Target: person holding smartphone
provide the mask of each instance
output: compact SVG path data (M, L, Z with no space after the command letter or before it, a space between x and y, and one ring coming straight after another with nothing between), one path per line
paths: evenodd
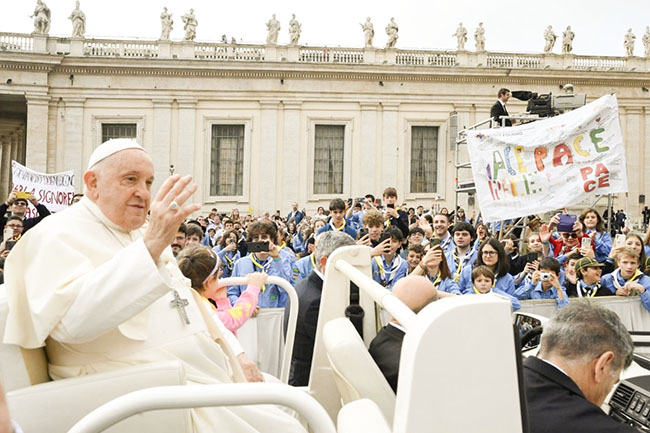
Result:
M603 219L599 212L592 208L588 208L583 211L579 217L579 221L583 224L585 234L590 237L594 246L596 261L603 262L607 257L612 248L612 239L610 234L606 232Z
M392 187L387 187L383 193L383 200L386 205L385 214L385 225L387 228L393 226L401 230L403 239L409 235L408 213L396 205L398 199L397 190Z
M271 276L278 276L286 280L291 281L292 270L289 262L281 257L280 252L274 242L277 235L277 226L270 220L252 222L248 228L247 239L248 254L235 262L231 277L244 277L254 272L264 272ZM288 298L287 293L279 286L272 284L265 284L260 291L258 302L259 308L271 308L284 307ZM229 286L227 292L230 303L234 306L241 294L246 290L246 286Z
M427 250L419 265L412 271L410 275L419 275L427 277L437 290L456 295L460 295L461 293L457 283L454 281L452 273L449 268L447 261L444 256L441 246L437 240L435 240L427 246Z
M372 257L372 271L373 279L390 290L398 280L407 275L408 269L408 262L397 253L402 244L403 238L402 231L395 227L391 227L381 234L380 239L380 245L384 242L388 241L388 247L382 255Z
M16 191L12 191L5 202L0 205L0 232L4 229L7 219L4 215L10 210L11 216L20 217L23 222L23 232L27 231L38 223L44 218L50 215L50 213L46 206L39 203L35 196L29 193ZM35 207L38 213L38 217L29 218L25 218L28 208L29 201Z

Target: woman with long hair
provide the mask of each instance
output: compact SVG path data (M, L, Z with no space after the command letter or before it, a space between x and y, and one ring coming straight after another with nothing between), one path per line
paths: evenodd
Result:
M214 248L218 255L221 261L221 267L223 275L223 278L229 278L232 274L234 264L241 256L240 251L238 251L239 235L238 231L234 229L230 229L225 232L221 239L220 244Z
M595 259L600 263L605 261L609 254L612 248L612 242L611 235L606 231L603 218L598 211L592 208L588 208L583 211L579 217L579 221L583 224L583 232L591 238L594 245L595 255Z
M426 276L433 284L437 289L446 292L460 295L461 293L458 286L451 277L450 271L446 259L439 242L430 244L426 253L416 268L412 271L411 275L417 275Z
M515 296L515 286L513 278L509 273L509 261L503 245L499 241L494 238L489 238L479 247L477 258L473 267L484 265L491 269L495 276L494 287L512 296ZM466 266L463 270L458 284L463 294L473 293L472 276L472 267Z

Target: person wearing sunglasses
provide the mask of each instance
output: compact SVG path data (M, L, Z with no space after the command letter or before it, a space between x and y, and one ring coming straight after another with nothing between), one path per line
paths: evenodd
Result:
M23 221L23 233L33 227L50 213L46 206L42 204L40 204L35 196L30 194L27 198L18 198L17 191L12 191L9 195L4 203L0 204L0 232L2 232L7 221L5 215L8 211L12 214L9 216L15 216L20 217ZM33 218L25 218L28 208L28 200L31 202L38 212L38 216Z
M552 253L553 257L557 259L560 264L566 262L568 256L575 253L579 253L586 257L595 258L594 244L590 237L584 233L583 225L580 221L576 221L570 231L566 230L558 231L560 237L554 238L552 235L553 231L557 228L560 220L560 214L558 213L552 217L548 225L543 225L540 229L540 239L543 244L547 245ZM582 239L589 238L591 247L582 247Z

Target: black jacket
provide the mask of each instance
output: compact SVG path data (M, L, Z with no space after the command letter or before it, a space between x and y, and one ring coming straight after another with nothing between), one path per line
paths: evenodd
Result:
M289 380L289 384L293 386L304 386L308 385L312 359L319 312L323 281L313 270L307 277L296 284L296 289L299 303L298 310L297 325L291 362ZM288 316L288 308L285 314L285 320Z
M524 380L528 406L529 428L529 433L639 433L636 429L616 421L603 412L599 407L588 401L573 380L556 368L542 360L535 357L529 357L524 362Z
M498 118L501 116L507 116L509 115L505 106L501 104L499 100L491 107L490 115L500 126L502 121ZM507 119L505 121L505 126L512 126L511 120Z
M386 378L392 389L396 392L397 388L401 348L404 336L404 332L392 325L388 324L381 329L372 341L369 347L369 351L375 362Z
M39 216L32 218L23 218L23 229L22 233L24 236L24 233L33 227L44 218L50 215L50 212L45 205L39 203L35 207L38 212ZM7 217L3 216L8 212L8 207L5 202L0 205L0 233L2 233L5 225L7 221Z

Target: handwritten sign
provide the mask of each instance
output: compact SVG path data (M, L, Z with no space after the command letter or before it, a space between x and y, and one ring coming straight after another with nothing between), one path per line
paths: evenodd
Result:
M468 131L467 138L471 163L480 210L485 221L490 222L561 209L596 195L627 192L627 177L624 147L619 121L616 95L606 95L585 106L562 115L513 127Z
M45 205L50 212L55 212L60 211L72 204L72 199L74 195L74 185L75 179L73 171L69 171L53 174L38 173L22 165L15 161L12 161L12 190L17 191L25 191L30 193L38 200L39 204ZM38 215L38 213L31 203L30 204L25 216L29 219Z

